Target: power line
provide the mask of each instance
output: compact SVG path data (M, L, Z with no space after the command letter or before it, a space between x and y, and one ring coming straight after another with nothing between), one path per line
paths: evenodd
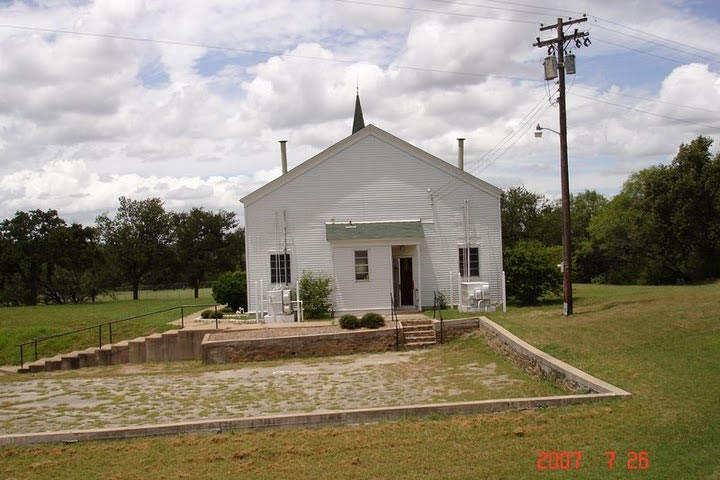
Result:
M611 102L592 97L587 96L576 93L573 93L574 96L609 105L658 117L670 120L677 121L698 126L712 130L720 130L720 126L714 126L703 124L689 120L673 117L644 110L629 106Z
M536 25L537 22L509 18L495 17L490 17L477 15L457 13L444 11L433 10L384 4L367 2L356 0L334 0L337 2L342 3L353 4L376 7L423 13L428 13L445 15L462 17L483 19L488 20L505 21L509 22Z
M594 41L604 43L615 47L624 49L638 53L659 58L675 63L675 64L692 66L683 61L654 53L643 50L630 47L620 44L615 43L601 38L595 38Z
M545 91L540 98L520 121L514 129L489 149L477 160L473 166L464 170L468 173L473 174L485 163L495 161L498 157L494 161L491 157L498 152L521 131L527 124L532 123L537 116L539 109L545 101ZM455 185L459 184L462 180L458 179L448 180L448 182L434 192L435 198L443 198L454 190ZM542 113L550 107L549 104Z
M355 64L378 67L384 69L392 69L416 71L430 73L438 73L479 78L502 78L516 81L537 82L543 82L541 80L510 76L438 69L414 66L391 64L381 64L361 60L329 58L269 51L245 49L234 47L180 41L156 39L145 37L136 37L123 35L54 29L17 25L0 24L0 28L42 32L46 33L61 34L129 41L184 47L199 48L270 57L276 57L346 64Z
M482 0L486 2L498 4L519 6L523 7L540 9L544 11L553 11L563 13L571 13L581 15L586 12L581 12L564 9L551 8L545 6L521 3L496 0ZM494 8L481 5L447 0L430 0L433 1L437 1L443 3L473 6L480 8ZM557 14L547 14L531 12L535 14L547 16L557 17ZM522 13L522 11L517 11Z
M705 108L669 102L653 99L648 97L626 94L619 92L612 92L612 94L625 97L630 98L641 100L653 103L668 105L676 107L691 109L715 114L720 116L720 111L707 109ZM577 85L576 88L578 88L589 91L595 91L590 87L583 86L581 85Z
M523 13L543 16L554 17L558 16L555 14L544 13L531 11L508 8L481 5L470 3L461 2L448 0L428 0L438 3L448 4L453 5L468 6L476 8L490 9L491 10L506 11L516 13Z
M664 37L635 28L612 20L594 16L592 17L598 20L625 28L639 33L645 35L652 37L672 43L683 46L706 53L714 55L717 53L674 40L668 37Z
M647 43L653 44L669 49L677 51L684 54L711 61L715 63L719 62L718 58L714 58L705 56L690 52L686 50L669 45L656 41L645 39L641 37L623 32L618 30L613 29L600 25L595 25L596 27L601 29L619 34L631 38L637 39L643 41Z

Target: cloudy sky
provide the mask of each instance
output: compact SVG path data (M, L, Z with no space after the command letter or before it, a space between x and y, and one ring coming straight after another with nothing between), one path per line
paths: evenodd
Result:
M557 198L559 190L558 137L548 132L539 140L532 133L536 124L558 129L555 82L543 82L542 62L547 51L532 47L536 37L550 38L552 33L538 31L540 23L554 23L558 16L578 18L585 11L589 19L579 29L589 31L592 45L575 50L578 74L567 78L571 191L594 189L608 195L616 193L630 172L671 159L679 145L703 133L720 142L720 6L716 0L507 0L265 0L213 0L179 2L167 0L0 0L0 219L20 210L55 208L64 219L91 224L98 213L114 210L121 194L136 199L159 196L171 210L198 207L243 212L238 199L280 174L278 139L287 139L291 168L350 134L356 86L358 82L366 120L454 164L457 137L466 137L466 170L501 187L524 184L527 188Z

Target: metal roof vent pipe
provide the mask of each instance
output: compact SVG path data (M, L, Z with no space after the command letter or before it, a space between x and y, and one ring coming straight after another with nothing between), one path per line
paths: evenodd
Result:
M282 175L285 175L287 172L287 147L286 149L287 140L280 140L281 154Z
M458 138L458 159L457 166L460 170L464 170L464 144L465 138Z

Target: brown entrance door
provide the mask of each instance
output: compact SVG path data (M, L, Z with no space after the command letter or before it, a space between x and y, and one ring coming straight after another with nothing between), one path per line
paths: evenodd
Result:
M400 293L400 306L414 306L414 286L412 266L412 257L399 257L400 283L399 287Z

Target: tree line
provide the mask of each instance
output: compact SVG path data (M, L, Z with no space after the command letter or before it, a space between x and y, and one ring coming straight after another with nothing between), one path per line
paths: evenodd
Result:
M700 136L688 144L681 145L675 158L667 165L659 165L641 170L631 175L618 194L610 199L595 191L587 190L571 197L571 227L573 242L573 282L622 284L682 284L720 277L720 154L711 155L711 138ZM561 278L557 264L562 261L561 240L562 223L560 203L515 186L502 195L502 217L504 260L507 275L508 293L522 303L531 303L544 293L560 290Z
M160 198L134 200L120 196L118 209L114 217L106 213L97 217L94 227L74 223L69 224L54 210L21 211L0 223L0 305L35 305L39 302L60 304L94 302L98 296L119 285L132 289L134 299L138 299L140 285L150 283L175 283L180 279L193 288L196 299L201 282L214 279L221 272L244 268L244 229L238 226L234 213L221 210L216 212L195 208L179 213L166 211Z
M221 272L244 270L244 230L236 224L235 213L198 209L177 213L166 211L160 199L133 200L122 196L115 216L99 215L94 226L67 224L55 210L20 212L0 224L0 305L89 302L121 283L131 288L137 300L141 283L175 283L180 278L197 293L201 282L216 278ZM702 136L680 147L671 164L649 167L631 175L618 194L610 199L591 189L571 197L571 217L573 244L573 281L626 284L672 284L694 282L720 277L720 154L711 155L712 139ZM562 223L560 203L517 186L504 192L501 206L504 267L507 275L507 294L521 303L532 303L546 292L560 292L561 275L557 266L562 260L561 239Z

